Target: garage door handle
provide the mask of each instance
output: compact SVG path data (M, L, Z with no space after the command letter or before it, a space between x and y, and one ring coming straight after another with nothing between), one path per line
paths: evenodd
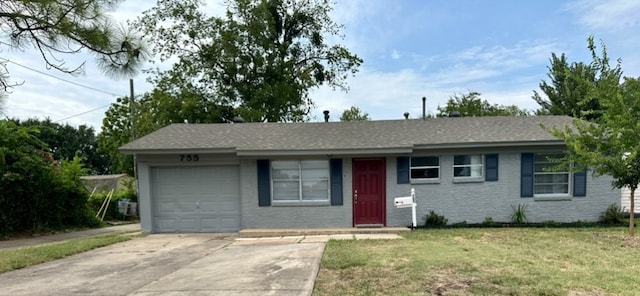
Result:
M198 200L196 203L196 206L199 210L200 205Z

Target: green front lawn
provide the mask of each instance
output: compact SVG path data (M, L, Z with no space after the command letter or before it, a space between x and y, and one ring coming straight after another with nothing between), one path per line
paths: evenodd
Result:
M418 230L404 235L404 240L363 240L331 241L327 244L313 295L638 295L640 282L640 238L629 238L626 228L502 228L494 229L484 228L480 229L444 229Z
M0 250L0 273L22 268L62 258L91 250L97 248L129 240L133 238L130 234L120 233L109 235L71 240L62 242L24 248L5 250Z

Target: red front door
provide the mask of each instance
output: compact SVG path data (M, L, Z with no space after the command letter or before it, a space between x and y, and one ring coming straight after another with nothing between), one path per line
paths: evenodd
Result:
M386 208L385 204L386 188L385 184L386 180L385 159L353 159L353 222L354 226L385 226L386 222Z

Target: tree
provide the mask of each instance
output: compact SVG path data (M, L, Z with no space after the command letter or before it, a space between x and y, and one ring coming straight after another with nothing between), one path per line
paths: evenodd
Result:
M34 128L38 131L37 137L46 144L53 158L59 160L72 160L76 156L84 159L84 163L87 173L92 174L104 174L108 172L108 156L97 151L98 145L94 129L85 125L81 125L76 128L67 124L61 124L53 122L48 118L44 120L32 119L21 121L17 119L11 120L19 126Z
M9 120L0 120L0 177L0 234L23 231L36 231L56 229L66 226L88 226L95 222L87 212L86 204L89 194L79 181L79 176L85 174L80 157L75 157L70 161L59 161L54 159L46 144L37 137L39 132L37 128L20 126Z
M132 117L137 118L137 114L132 114L132 110L130 102L128 98L117 98L115 103L112 103L108 110L106 111L102 126L101 131L97 138L98 144L98 152L109 155L108 173L125 173L133 176L133 157L130 155L122 155L118 150L119 147L133 140L132 125ZM136 108L137 111L143 108ZM143 132L140 136L144 135Z
M601 114L597 124L592 122L575 119L573 128L569 127L562 129L552 129L553 134L566 142L568 151L567 156L559 165L576 170L590 169L595 176L610 175L614 178L612 184L615 188L630 187L630 218L629 231L630 235L634 236L634 219L635 193L640 183L640 150L637 145L640 141L640 78L625 78L623 84L619 83L617 72L605 72L605 75L600 77L598 87L590 88L587 94L591 97L597 97L601 110ZM603 58L594 57L594 64L604 64ZM571 165L579 163L578 167Z
M453 112L458 112L462 117L481 116L525 116L530 115L528 111L521 109L514 105L504 106L506 105L491 104L486 100L481 99L481 94L477 92L470 92L467 94L454 94L448 101L446 106L442 107L438 106L437 109L438 113L435 115L438 117L447 117Z
M133 176L133 157L125 156L118 151L119 147L133 140L132 125L132 118L135 125L138 138L173 123L216 123L231 122L234 118L232 108L218 105L212 100L195 93L189 93L187 88L175 95L156 89L138 98L134 108L136 114L132 114L130 98L118 98L115 103L111 104L104 117L101 132L98 136L98 151L109 156L108 171L112 173L127 173Z
M327 39L339 37L341 27L329 18L332 7L329 0L229 0L225 16L221 17L208 17L199 10L202 0L159 0L157 6L145 12L137 22L137 27L149 38L162 61L177 59L176 63L168 71L152 70L154 77L151 81L159 90L174 95L185 91L200 94L202 98L207 98L219 106L233 107L235 115L239 115L247 121L304 121L313 105L309 90L324 84L343 90L347 89L345 79L356 72L362 60L342 46L328 44Z
M544 80L538 85L547 98L543 97L535 90L532 98L540 105L540 114L564 115L589 120L596 120L601 116L599 98L593 96L593 89L602 87L606 84L603 78L613 76L620 80L622 76L622 72L619 59L615 67L611 68L605 45L601 44L601 58L597 55L593 37L588 38L588 48L594 60L588 64L581 62L573 62L569 64L564 53L559 57L553 52L550 61L551 65L547 75L550 80L550 85Z
M364 112L356 106L353 106L348 109L344 110L341 116L340 117L340 121L368 121L370 120L369 115L368 113Z
M0 45L9 49L23 50L27 47L33 47L38 50L47 66L66 73L77 74L82 71L83 65L68 67L60 56L76 53L86 49L96 57L98 64L107 74L115 76L123 75L128 76L135 74L139 67L146 53L140 39L135 36L124 27L116 28L106 12L113 8L119 0L45 0L37 1L15 0L3 0L0 4L0 27L3 33L0 37ZM0 63L0 90L5 92L11 87L15 85L8 81L7 63Z

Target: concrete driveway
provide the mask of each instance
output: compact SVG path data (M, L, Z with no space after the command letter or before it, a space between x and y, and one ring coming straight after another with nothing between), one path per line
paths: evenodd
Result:
M311 295L324 247L324 241L305 241L281 239L244 241L213 234L162 235L156 234L101 248L81 254L15 271L0 274L0 295L191 295Z

